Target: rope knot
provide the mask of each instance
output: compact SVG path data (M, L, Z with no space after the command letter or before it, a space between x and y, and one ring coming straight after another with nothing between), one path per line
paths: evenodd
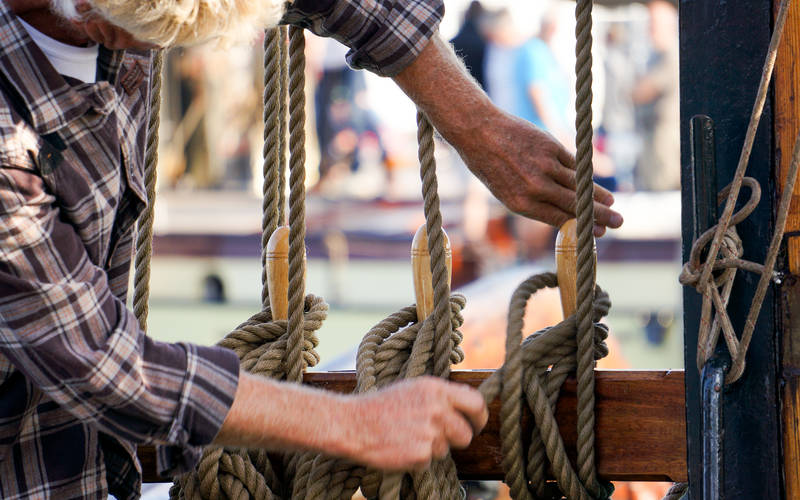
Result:
M750 197L740 209L732 214L728 222L722 221L702 233L693 244L688 261L683 267L679 280L681 284L695 288L703 297L700 324L698 334L698 344L696 362L700 370L714 354L721 330L732 361L730 370L726 376L726 383L735 382L743 374L752 327L747 325L741 339L735 331L727 311L727 306L738 269L744 270L763 275L768 272L774 277L774 272L763 265L743 259L743 248L742 241L737 232L736 226L748 217L759 203L761 195L761 188L758 182L750 177L742 177L742 184L750 189ZM718 195L718 204L728 198L731 191L731 185L727 185ZM718 249L716 254L710 255L714 248ZM754 300L754 307L757 302L760 308L760 300Z

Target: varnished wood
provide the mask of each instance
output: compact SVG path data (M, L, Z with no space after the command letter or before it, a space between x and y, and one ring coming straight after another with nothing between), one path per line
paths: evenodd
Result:
M788 15L773 74L775 96L774 117L775 143L775 157L777 168L777 184L781 192L784 188L783 183L790 163L795 140L800 129L800 66L797 62L800 58L800 5L793 1ZM794 274L800 274L800 183L796 183L785 232L792 235L787 238L787 254L790 270ZM774 0L774 9L777 14L780 1Z
M783 430L784 490L786 499L800 498L800 295L800 285L785 282L782 286L782 303L784 311L784 327L782 344L783 356L782 362L784 375L782 416ZM800 67L797 63L800 58L800 5L794 1L790 8L774 72L774 116L776 183L781 193L787 188L784 184L797 134L800 129ZM795 275L800 274L800 207L800 184L796 184L786 227L786 255L790 272ZM780 0L774 0L774 12L778 11Z
M288 318L288 294L289 272L288 254L289 248L289 226L280 226L273 233L268 242L266 255L267 277L271 312L274 319L279 320L284 320Z
M561 301L562 311L565 318L573 314L577 307L577 219L570 219L562 225L557 236L555 248L556 265ZM595 261L597 255L595 246L593 253Z
M422 225L418 230L413 239L411 252L412 268L418 318L422 320L428 317L434 310L434 295L427 234L426 226ZM448 283L452 278L452 251L448 235L443 230L445 248L446 264L448 275Z
M790 499L800 498L800 283L788 283L782 285L782 303L784 312L783 351L783 399L782 404L784 480L785 498Z
M622 481L686 481L686 455L684 409L683 371L597 371L596 384L596 455L599 474L604 479ZM467 449L453 451L461 479L502 479L499 427L499 400L490 404L490 418L486 427ZM565 384L558 402L556 416L569 453L574 463L576 438L576 382L571 377ZM305 374L305 383L316 387L341 393L351 393L355 387L355 374L351 372L314 372ZM491 371L453 371L450 379L476 387L490 375ZM146 482L156 482L154 453L152 447L141 447L139 451ZM523 416L524 442L532 431L532 415L526 410Z

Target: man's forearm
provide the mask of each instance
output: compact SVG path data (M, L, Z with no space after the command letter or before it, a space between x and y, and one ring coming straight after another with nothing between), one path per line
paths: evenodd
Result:
M488 415L483 399L477 391L466 386L428 377L399 382L381 390L359 395L338 395L290 383L274 381L241 372L239 386L231 409L215 441L217 445L285 451L290 450L311 450L349 459L376 468L391 470L404 470L426 466L432 459L444 456L450 447L466 448L475 433L485 425Z
M332 454L347 456L353 451L347 447L355 444L354 437L346 424L353 421L352 401L344 396L312 389L298 384L282 383L242 372L233 405L215 441L218 445L276 450L325 450Z
M439 132L452 144L457 145L462 138L475 136L491 123L492 118L496 118L497 111L486 94L470 76L449 45L438 36L434 36L418 58L394 78L399 87L424 111Z

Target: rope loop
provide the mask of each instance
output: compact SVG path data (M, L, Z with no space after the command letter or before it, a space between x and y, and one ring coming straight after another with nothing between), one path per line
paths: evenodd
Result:
M571 316L555 326L546 328L529 336L523 341L522 328L527 301L539 290L558 287L557 276L553 273L544 273L527 278L514 292L509 309L505 364L478 388L488 404L499 396L501 400L500 431L506 484L511 488L511 495L516 500L527 500L544 497L548 466L565 496L571 500L590 500L594 498L610 498L610 484L599 484L598 493L592 492L589 486L583 483L578 473L569 461L555 416L555 408L561 388L569 373L574 373L578 366L578 337L576 316ZM609 352L605 342L609 328L597 322L608 314L611 304L607 293L597 286L593 302L593 360L599 360ZM534 432L529 438L522 435L522 410L524 404L528 405L535 418ZM523 449L524 442L531 442L526 454Z

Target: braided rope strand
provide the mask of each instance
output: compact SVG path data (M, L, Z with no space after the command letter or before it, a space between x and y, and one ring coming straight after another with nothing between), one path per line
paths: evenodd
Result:
M288 147L287 143L288 133L288 105L289 81L288 70L289 60L287 44L288 36L288 29L285 25L278 28L280 33L279 42L279 68L280 72L279 99L279 153L278 176L278 197L279 201L278 206L279 224L286 224L286 191L287 151Z
M576 167L577 201L577 285L578 356L577 369L578 393L578 465L580 479L593 495L598 496L599 488L596 477L594 450L594 397L593 314L593 298L595 273L593 251L593 230L594 226L592 164L593 153L592 104L592 0L576 0L576 121L577 139Z
M146 331L149 308L149 299L150 263L152 255L152 246L154 215L155 193L157 173L162 80L164 51L156 51L151 69L150 98L149 105L150 111L146 138L145 161L145 179L147 199L147 205L138 222L138 230L136 242L134 289L134 296L133 300L134 312L142 329Z
M419 151L418 151L421 168L421 175L423 186L424 208L428 238L428 248L431 259L432 280L434 287L434 317L436 338L434 356L434 375L447 378L450 370L450 353L453 348L451 338L451 323L449 303L450 289L446 262L444 236L438 191L434 153L434 131L432 125L422 112L418 112L417 117Z
M290 31L289 64L290 136L289 140L290 158L290 202L289 223L290 227L289 256L289 317L288 321L289 333L289 344L286 362L289 368L287 379L298 382L302 381L303 367L301 360L303 341L303 310L305 283L305 110L305 38L303 28L292 27Z
M263 116L264 127L263 136L264 140L263 151L263 177L264 181L262 189L263 198L262 207L262 253L261 257L262 271L262 304L265 309L269 304L269 291L267 281L267 247L269 239L279 224L279 169L280 137L279 115L282 109L279 99L280 93L280 32L278 28L265 31L264 48L264 69Z

